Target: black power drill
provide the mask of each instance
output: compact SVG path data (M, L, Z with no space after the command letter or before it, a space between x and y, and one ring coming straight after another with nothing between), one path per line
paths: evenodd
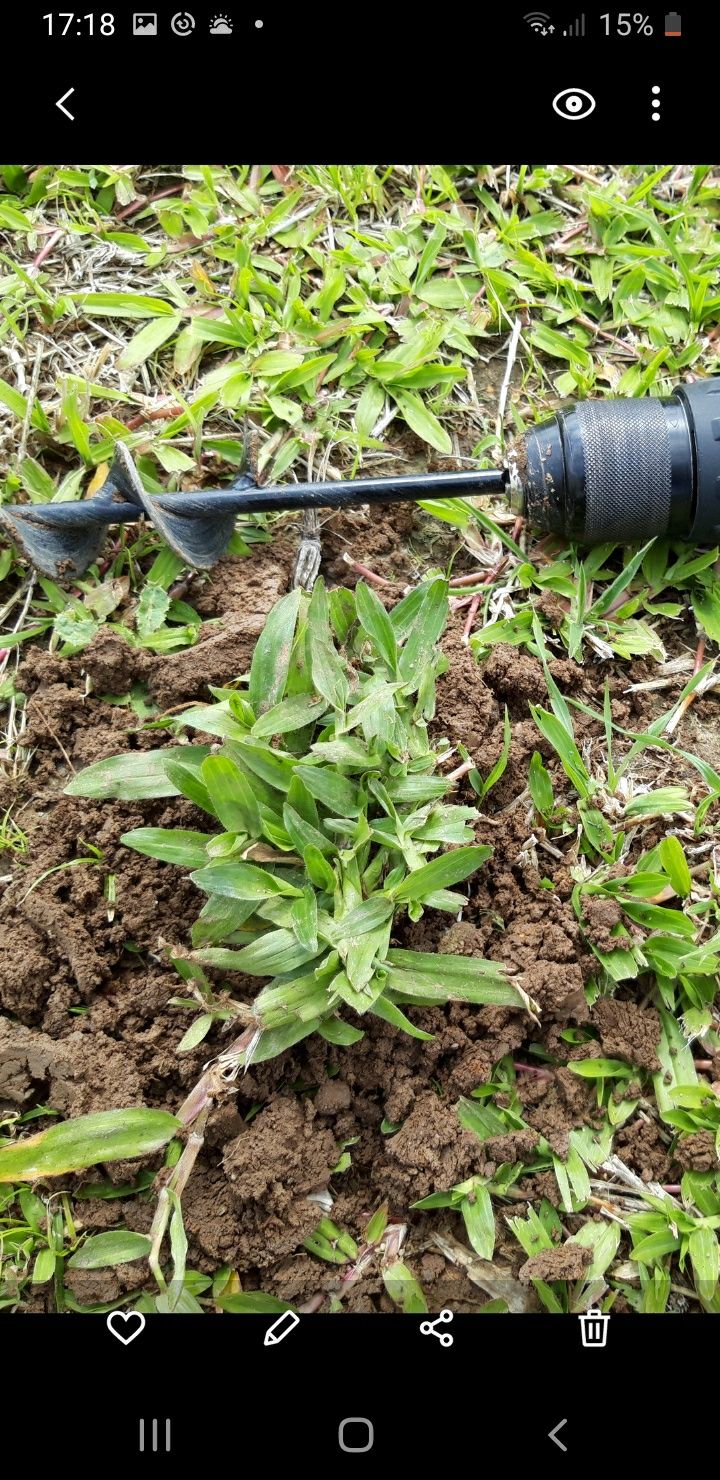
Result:
M150 496L145 490L125 442L119 442L106 480L92 498L78 502L0 506L0 521L37 569L58 579L74 579L98 557L109 526L147 518L187 565L202 569L213 565L228 547L238 514L354 506L402 500L417 501L505 492L531 528L582 542L642 543L654 536L667 536L694 543L713 542L720 536L720 377L678 387L669 397L588 401L577 403L536 426L512 444L506 468L261 487L245 472L226 488Z

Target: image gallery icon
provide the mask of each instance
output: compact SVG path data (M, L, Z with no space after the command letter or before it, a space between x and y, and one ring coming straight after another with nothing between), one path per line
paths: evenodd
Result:
M157 13L143 13L133 13L133 34L141 36L157 36L158 32L158 20Z

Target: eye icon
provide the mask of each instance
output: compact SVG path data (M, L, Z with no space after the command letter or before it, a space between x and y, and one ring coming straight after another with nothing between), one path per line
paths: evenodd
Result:
M596 106L596 101L592 95L583 88L565 88L554 97L552 105L555 112L562 118L569 121L575 121L586 118L593 112Z

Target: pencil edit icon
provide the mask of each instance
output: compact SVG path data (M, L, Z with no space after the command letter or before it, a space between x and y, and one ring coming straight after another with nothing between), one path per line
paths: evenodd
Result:
M293 1311L287 1310L265 1331L264 1346L272 1346L284 1340L299 1324L299 1316Z

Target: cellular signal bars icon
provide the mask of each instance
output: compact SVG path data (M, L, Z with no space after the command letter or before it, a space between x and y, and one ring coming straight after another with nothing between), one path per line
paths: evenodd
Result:
M582 14L561 31L563 36L574 36L576 37L585 36L585 25L586 27L585 13Z

